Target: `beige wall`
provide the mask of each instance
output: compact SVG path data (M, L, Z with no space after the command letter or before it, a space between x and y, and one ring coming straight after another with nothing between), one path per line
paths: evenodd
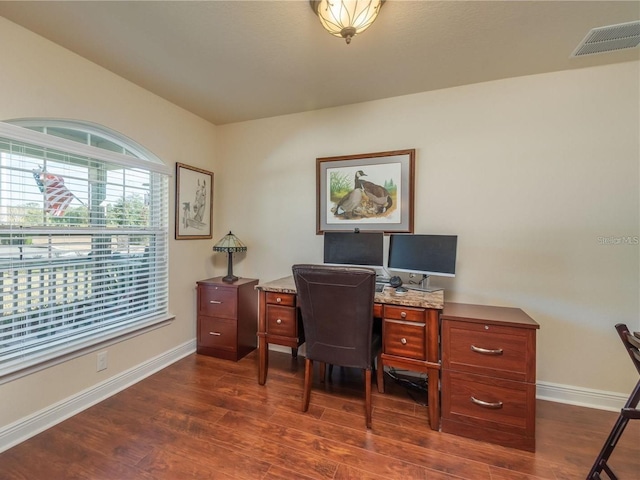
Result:
M627 395L637 377L612 328L618 321L640 330L639 246L599 244L598 237L639 236L639 62L492 82L313 112L216 127L5 20L0 17L0 44L14 46L3 50L3 68L0 78L0 120L24 117L52 117L89 120L121 132L147 147L172 167L177 161L214 171L214 241L231 228L250 248L235 260L235 273L266 280L288 275L293 262L321 262L322 238L315 235L315 157L416 148L416 233L454 233L459 235L458 276L444 282L447 300L521 307L541 324L538 340L538 377L539 381ZM170 309L177 319L170 325L110 347L110 369L95 373L95 353L0 386L0 427L50 406L195 338L195 281L225 272L225 257L211 254L212 240L170 241Z
M0 120L28 117L48 117L86 120L100 124L122 133L148 148L173 169L176 161L207 169L218 170L215 149L215 126L39 37L0 17L0 38L3 66L0 76ZM109 368L96 374L96 354L92 353L21 379L0 385L0 427L6 425L92 387L195 338L195 281L213 276L215 272L211 250L212 242L208 240L173 241L173 212L171 212L170 271L170 311L176 319L169 325L108 348ZM174 197L171 181L171 206Z
M315 158L410 148L417 149L415 232L460 235L456 279L439 282L446 287L445 300L521 307L541 325L538 338L538 381L628 395L638 378L612 326L619 321L640 330L639 288L639 245L600 245L599 237L639 236L639 131L639 63L632 63L504 80L331 109L219 127L219 193L224 205L216 221L234 229L248 245L247 256L236 265L237 272L267 280L290 274L293 262L322 262L322 238L315 235Z

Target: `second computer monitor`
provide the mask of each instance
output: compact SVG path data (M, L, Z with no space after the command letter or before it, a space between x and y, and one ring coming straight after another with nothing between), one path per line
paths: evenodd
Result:
M457 235L448 235L392 234L390 237L388 263L388 269L421 274L427 276L444 276L451 277L455 276L457 245Z
M382 267L384 263L383 233L379 232L324 232L324 263L329 264L356 265L376 267Z

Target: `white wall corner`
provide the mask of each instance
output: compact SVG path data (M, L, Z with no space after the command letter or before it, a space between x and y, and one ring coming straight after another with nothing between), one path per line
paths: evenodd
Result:
M194 339L117 375L107 380L64 400L6 426L0 429L0 453L71 417L76 414L119 392L196 351L196 340Z
M536 395L538 399L567 404L611 411L619 411L624 405L628 399L628 395L612 392L604 391L546 382L537 382Z

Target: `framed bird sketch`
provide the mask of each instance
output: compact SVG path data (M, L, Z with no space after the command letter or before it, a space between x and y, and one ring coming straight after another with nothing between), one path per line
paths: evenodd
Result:
M175 212L175 236L176 240L191 239L212 239L213 172L211 172L176 162L176 189Z
M316 158L317 194L317 235L326 231L382 231L386 233L413 233L414 223L414 195L415 149L322 158Z

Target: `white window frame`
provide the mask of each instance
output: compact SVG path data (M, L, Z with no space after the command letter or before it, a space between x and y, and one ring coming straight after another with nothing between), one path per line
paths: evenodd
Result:
M0 329L0 384L55 364L63 362L166 324L174 318L168 311L168 243L169 239L168 216L168 181L172 174L171 170L148 150L122 135L92 123L75 121L38 119L25 119L0 123L0 137L16 142L67 153L111 165L118 165L128 169L137 169L152 172L155 178L161 178L160 191L153 191L152 195L159 202L155 208L157 217L152 237L158 240L150 256L153 262L154 282L156 273L158 278L153 290L159 303L141 315L131 314L119 324L117 320L108 327L89 327L86 334L59 340L53 334L51 345L46 348L32 348L26 344L23 355L17 358L15 347L12 354L7 353L3 362L3 352L9 352L9 348L2 345L3 336ZM95 136L122 147L122 153L104 149L32 130L41 127L59 127ZM59 226L48 227L37 227L37 234L54 236L62 234ZM88 235L96 234L96 228L78 228ZM67 230L76 233L76 227Z

